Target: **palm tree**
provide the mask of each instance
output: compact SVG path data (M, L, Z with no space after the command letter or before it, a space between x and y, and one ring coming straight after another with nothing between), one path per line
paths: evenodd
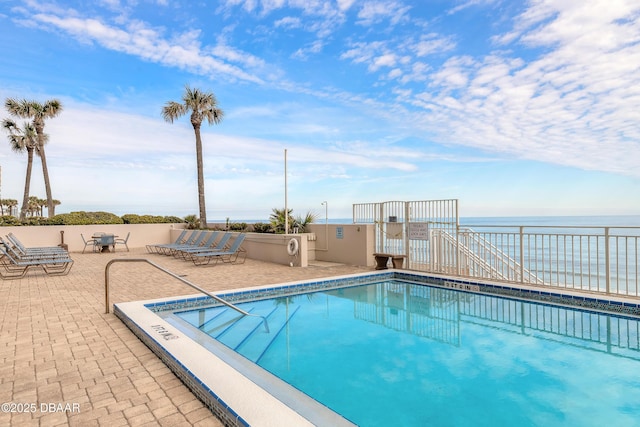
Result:
M1 199L0 202L1 215L4 216L4 215L13 216L14 207L18 204L17 200L13 199ZM5 214L4 208L6 207L7 208L7 212Z
M45 119L54 118L62 111L62 105L60 101L56 99L48 100L43 104L36 101L23 99L19 100L10 98L5 101L5 106L8 112L12 115L23 118L31 119L37 135L37 149L41 160L46 191L48 214L49 218L55 215L55 210L51 192L51 188L45 152L45 145L47 138L44 132Z
M197 229L198 227L199 221L196 215L188 215L184 217L184 221L185 221L187 225L186 226L187 229Z
M215 96L212 92L203 92L198 89L192 89L186 84L182 100L183 103L172 101L167 102L162 110L162 117L169 123L191 111L190 120L195 132L196 146L197 173L200 222L201 227L208 227L207 223L204 186L203 161L203 156L200 130L202 122L205 118L209 124L219 124L222 120L224 112L218 106L217 100Z
M307 232L307 226L315 222L316 222L318 215L312 211L308 211L304 217L300 216L295 217L294 221L294 227L298 227L300 232L304 233Z
M5 199L5 203L9 209L9 213L7 213L11 216L14 216L14 210L16 214L17 212L18 201L15 199Z
M304 217L298 215L295 219L292 215L294 209L288 209L288 220L285 216L285 209L272 208L272 213L269 218L270 224L276 233L285 233L285 223L288 222L290 229L299 229L296 231L304 233L307 232L308 225L314 223L317 219L317 215L311 211L308 211Z
M287 214L288 218L286 218L285 213L285 209L272 208L272 213L269 219L271 225L275 232L279 234L283 233L286 234L289 232L285 230L285 225L287 221L291 229L294 223L294 219L292 216L293 209L288 209Z
M33 159L33 155L37 145L37 135L34 127L29 123L25 122L22 128L19 128L16 123L9 119L4 119L2 123L4 129L10 133L8 137L12 150L19 153L27 151L28 158L24 192L22 205L20 213L20 219L24 220L29 207L29 193Z
M29 212L31 217L37 217L35 216L43 217L43 207L46 206L46 200L39 198L35 196L30 196L28 201L29 205Z

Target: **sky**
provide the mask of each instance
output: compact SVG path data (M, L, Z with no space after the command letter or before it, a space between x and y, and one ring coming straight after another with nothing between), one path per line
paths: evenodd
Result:
M88 211L184 216L198 213L194 132L187 115L171 124L164 121L160 112L167 101L181 101L185 85L214 93L224 116L222 123L202 126L207 214L209 220L267 219L273 208L291 207L295 214L316 213L319 218L351 218L353 203L458 199L461 216L640 215L640 3L636 0L453 0L232 0L210 1L124 0L69 1L45 0L0 0L0 99L61 100L64 111L46 122L47 156L54 198L61 201L55 212ZM22 200L27 155L12 152L5 131L0 142L1 197ZM45 199L41 166L35 161L30 194ZM10 117L2 108L0 118Z

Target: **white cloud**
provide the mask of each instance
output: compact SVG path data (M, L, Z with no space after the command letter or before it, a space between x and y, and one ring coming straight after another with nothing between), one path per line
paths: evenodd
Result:
M368 71L372 73L377 71L382 67L397 67L393 73L386 75L390 79L396 79L403 84L427 80L426 71L432 68L421 58L436 54L441 54L455 48L455 43L451 41L449 37L441 36L434 33L429 33L416 40L412 37L396 38L364 42L354 42L349 45L349 49L342 53L339 59L348 59L357 64L367 64Z
M300 28L302 25L301 19L297 17L288 16L283 18L282 18L274 22L274 26L277 28L281 28L290 29Z
M449 51L455 48L456 44L448 37L444 37L437 34L432 33L430 34L422 35L419 41L409 46L409 49L414 51L416 56L419 58L437 53L441 53Z
M344 11L348 10L354 4L355 0L337 0L337 2L339 10Z
M177 35L170 40L164 37L162 29L153 28L142 22L133 20L128 21L126 25L120 26L110 25L98 19L61 16L50 13L37 13L30 16L32 22L62 31L86 43L97 43L109 49L128 54L165 65L186 69L195 73L210 76L224 75L228 78L263 83L261 78L239 67L229 64L224 60L231 60L251 67L262 66L261 60L255 57L224 46L217 46L203 50L198 39L199 31L195 30ZM206 51L213 52L219 56L207 54Z
M396 63L396 56L390 53L386 53L373 59L373 62L370 64L369 69L371 71L377 71L381 67L393 67Z
M408 13L411 8L395 1L369 1L364 3L357 16L360 19L356 22L364 26L368 26L388 20L393 26L408 19Z
M321 52L325 44L322 40L316 40L309 45L299 49L291 56L296 57L294 58L304 59L308 58L311 54L315 54Z
M602 170L640 177L640 115L637 108L640 103L640 75L637 70L640 59L640 6L629 2L550 2L536 1L516 20L517 36L509 35L501 40L514 40L545 49L536 59L526 62L513 53L497 52L482 59L462 56L451 57L439 68L429 74L429 90L415 96L429 112L422 122L429 128L444 130L437 139L442 142L472 146L534 160L567 165L589 170Z

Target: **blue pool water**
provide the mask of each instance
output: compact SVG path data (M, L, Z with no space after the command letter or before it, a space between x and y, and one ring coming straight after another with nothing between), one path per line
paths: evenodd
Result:
M637 319L440 288L397 281L385 282L238 304L244 310L268 317L270 332L264 330L260 319L237 316L236 312L220 307L198 309L176 313L179 317L360 426L496 426L639 425L640 418L640 325Z

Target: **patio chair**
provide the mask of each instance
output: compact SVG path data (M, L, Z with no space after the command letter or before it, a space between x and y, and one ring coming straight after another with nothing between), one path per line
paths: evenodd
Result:
M127 235L124 239L122 238L116 238L115 241L115 245L121 244L123 244L126 248L128 252L129 250L127 243L130 236L130 232L129 231ZM114 252L115 250L115 246L114 247Z
M17 248L15 247L7 240L0 238L0 246L2 246L7 254L16 260L25 261L45 259L58 258L64 258L68 257L68 252L43 252L24 254Z
M170 255L173 248L183 245L189 245L193 244L201 233L200 231L194 230L186 239L184 242L179 243L165 244L155 245L155 252L159 254Z
M241 246L246 236L245 234L239 234L231 245L227 250L218 251L200 252L190 254L191 258L195 265L205 265L210 263L210 261L215 259L215 265L218 261L222 261L226 263L244 263L246 256L246 250L242 249ZM239 256L242 256L242 261L238 262Z
M192 255L199 253L210 253L214 252L218 253L226 250L227 248L228 242L234 233L230 232L226 232L218 242L212 247L206 248L202 247L202 248L193 249L182 252L183 258L185 260L192 260Z
M193 251L203 251L212 250L214 242L216 241L220 231L213 231L212 233L207 233L209 237L201 244L188 245L179 246L172 249L172 253L174 257L180 256L184 259L184 254Z
M37 254L46 254L50 253L57 254L66 254L69 252L60 246L36 247L26 247L13 233L9 233L6 237L7 237L7 241L11 243L16 251L22 255Z
M74 261L69 257L50 257L44 258L16 259L7 249L6 243L0 246L0 265L4 267L5 273L0 270L0 278L5 279L16 279L24 277L31 268L40 268L48 275L66 275L70 271Z
M165 255L173 255L177 249L178 250L182 248L193 247L200 247L207 236L209 232L205 231L201 231L200 233L195 236L195 238L183 244L175 245L165 249Z
M148 253L160 253L156 251L158 247L168 245L166 244L148 244L150 245L146 245L146 248ZM183 229L181 233L176 240L172 243L170 244L179 244L183 242L185 237L187 233L187 229Z
M84 253L87 247L88 246L92 246L93 253L94 252L96 252L98 241L97 239L92 238L88 240L84 238L83 234L81 232L81 237L83 241L84 245L84 247L82 253Z

